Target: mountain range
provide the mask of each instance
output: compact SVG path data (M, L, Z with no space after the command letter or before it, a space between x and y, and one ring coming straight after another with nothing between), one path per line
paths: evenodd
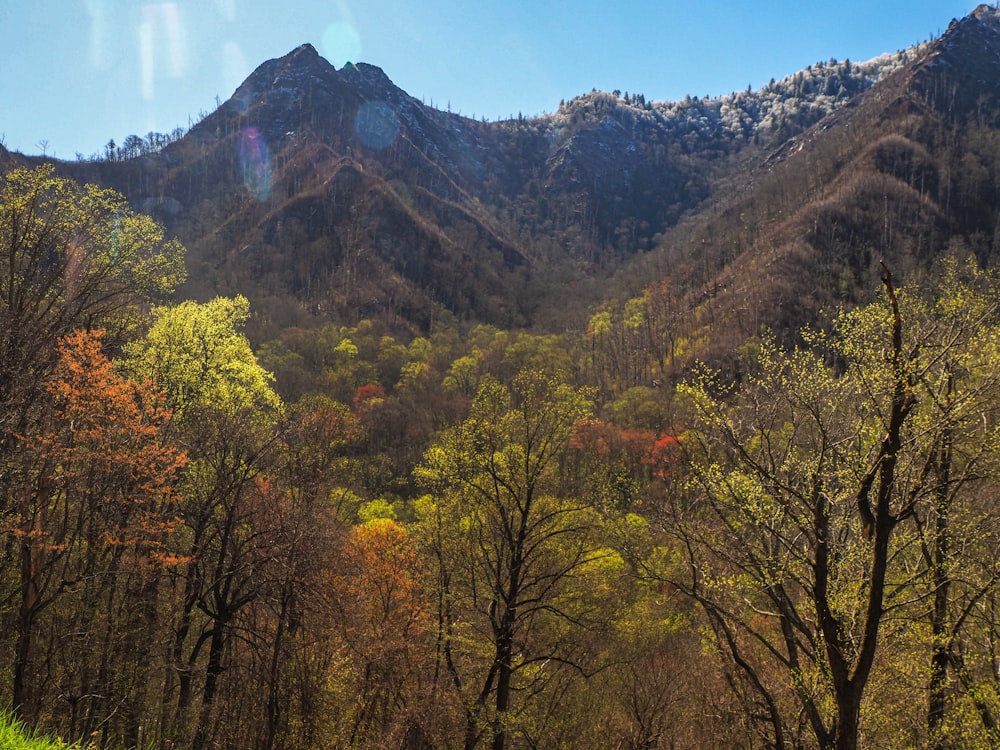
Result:
M639 294L652 283L668 283L688 340L705 342L692 350L700 357L724 359L764 327L788 333L832 305L859 302L877 292L880 262L902 275L918 274L942 254L974 253L983 264L995 261L1000 220L1000 10L984 4L931 41L865 62L828 60L761 88L710 99L652 102L639 93L594 91L563 102L555 114L487 122L430 107L395 86L380 68L359 62L335 69L308 44L260 65L226 102L159 150L56 165L63 174L118 189L137 208L162 221L188 248L189 280L182 294L197 298L241 292L252 300L258 341L288 327L379 318L395 329L424 333L443 320L552 331L582 329L598 307ZM0 149L0 171L41 160Z

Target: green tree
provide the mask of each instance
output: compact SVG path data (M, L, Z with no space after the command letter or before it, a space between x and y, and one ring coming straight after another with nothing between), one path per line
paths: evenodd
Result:
M177 305L153 308L151 325L143 337L124 346L124 364L131 371L153 379L167 394L177 419L183 421L191 414L208 408L233 415L243 411L274 412L280 408L280 399L272 388L273 376L261 366L241 329L249 316L249 303L243 296L232 298L218 297L204 304L188 301Z
M930 621L935 632L934 654L947 642L945 621L954 631L996 580L990 573L980 585L963 584L963 598L950 595L939 562L955 572L955 552L938 533L998 443L991 415L997 399L995 305L959 283L943 289L937 307L922 302L918 294L898 293L885 273L886 302L840 315L831 336L803 333L814 349L786 353L767 342L760 348L756 369L735 392L707 375L681 388L692 404L694 422L683 444L691 453L690 494L675 498L664 520L683 553L670 580L700 604L722 652L728 654L754 716L766 717L765 741L779 747L802 743L800 717L804 717L819 747L857 748L867 689L877 664L905 667L906 660L932 657L911 639L888 648L884 629L891 626L894 635L911 634ZM936 593L945 599L935 604L950 613L927 614L918 603L934 600Z
M182 246L174 240L165 240L162 227L148 217L133 212L120 194L91 185L83 186L56 176L50 164L31 171L20 169L6 173L0 183L0 516L11 507L13 486L6 461L18 443L38 421L38 402L46 399L46 384L57 360L57 341L78 327L104 327L108 345L115 345L129 326L139 303L164 297L184 278Z
M576 423L591 413L587 394L550 375L526 370L519 373L510 389L487 377L480 387L467 420L444 434L427 452L417 477L435 493L419 507L422 532L438 568L438 619L444 664L466 708L466 748L476 747L485 734L493 750L505 749L517 723L513 699L519 688L539 688L546 678L544 664L573 664L571 631L587 620L586 607L573 582L600 553L593 537L599 519L585 501L563 497L560 466ZM480 656L486 660L482 673L472 666Z
M186 500L184 508L183 589L174 619L172 654L176 678L164 688L164 701L174 701L172 734L189 738L194 749L209 743L220 718L218 697L229 658L235 658L232 640L239 627L239 616L268 589L268 565L276 553L271 547L282 533L282 519L275 509L281 505L280 494L272 491L271 476L280 459L278 426L283 404L271 386L272 376L259 365L245 336L239 330L249 313L246 298L217 298L205 304L190 302L154 309L147 333L124 347L123 367L139 376L149 378L163 388L174 411L178 440L189 447L190 462L181 481Z
M994 551L1000 543L1000 530L994 510L1000 454L1000 432L995 426L1000 420L1000 318L996 277L968 264L951 261L940 263L932 283L938 293L933 301L909 300L904 308L919 329L933 333L923 343L934 353L921 358L923 368L914 389L924 404L914 417L918 432L929 445L926 468L927 501L914 507L913 522L924 568L921 582L930 605L922 623L930 654L927 723L928 743L937 748L979 743L996 744L1000 737L997 722L997 678L992 649L980 646L997 637L997 622L991 602L996 593L1000 567Z

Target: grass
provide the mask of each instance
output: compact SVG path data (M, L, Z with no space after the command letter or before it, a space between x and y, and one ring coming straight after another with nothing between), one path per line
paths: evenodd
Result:
M0 713L0 750L74 750L78 745L69 745L61 740L36 736L25 728L22 723L12 718L9 714Z

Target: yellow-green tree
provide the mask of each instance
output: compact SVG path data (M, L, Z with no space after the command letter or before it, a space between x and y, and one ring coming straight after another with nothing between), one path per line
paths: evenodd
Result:
M588 394L549 374L528 370L521 372L509 388L488 377L482 382L467 419L442 435L426 454L417 476L434 493L419 505L420 532L437 567L438 615L442 663L462 701L466 716L465 747L477 747L484 738L494 750L503 750L517 732L529 729L518 721L522 708L513 699L522 689L539 690L551 672L563 666L579 663L571 634L592 615L577 585L590 562L600 555L594 533L600 519L582 498L565 497L560 468L576 423L590 414Z
M979 497L989 489L987 470L997 455L998 356L996 291L975 269L944 268L936 302L908 289L898 293L886 272L884 301L839 316L831 334L803 333L813 347L785 353L769 342L760 348L755 368L735 392L707 375L681 388L692 404L692 427L682 445L691 453L689 494L675 497L663 521L678 543L671 581L700 604L720 651L730 657L734 685L740 688L766 742L778 747L802 744L806 730L818 746L843 750L857 747L862 730L891 744L911 741L884 706L867 702L873 683L883 684L885 674L904 675L908 686L930 674L930 683L905 694L909 705L931 693L925 735L932 741L945 729L945 712L965 700L959 688L945 686L945 671L958 666L954 657L973 649L971 623L985 616L984 600L995 587L998 572L993 557L972 532L973 519L985 520ZM988 739L991 719L984 714L981 726L966 729ZM980 533L994 539L993 524L980 524Z
M190 462L183 476L185 545L177 551L186 559L182 571L183 588L174 615L171 656L175 668L164 688L164 703L174 704L173 722L164 729L168 735L188 739L196 749L209 743L225 707L218 700L229 658L236 658L231 643L240 626L239 618L268 586L268 566L279 554L272 546L281 535L284 520L274 509L282 506L281 496L272 489L272 477L280 457L278 426L282 405L271 385L272 376L259 365L241 328L249 313L245 298L217 298L205 304L190 302L153 309L151 324L144 335L124 347L123 367L160 385L174 411L178 440L189 449Z
M273 376L260 365L242 329L249 316L249 303L244 296L232 298L218 297L204 304L188 301L172 306L155 307L151 312L151 325L143 337L124 346L125 364L130 370L152 379L167 392L176 419L184 421L189 414L208 409L234 414L245 411L259 411L273 414L280 408L280 400L273 389Z

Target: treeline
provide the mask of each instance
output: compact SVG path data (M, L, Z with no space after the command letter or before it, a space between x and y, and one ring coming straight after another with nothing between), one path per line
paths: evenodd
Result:
M114 139L109 139L102 152L95 152L88 156L80 152L76 153L76 162L124 161L156 153L171 144L181 140L188 131L180 126L168 133L150 131L143 137L135 134L131 134L125 137L121 144L117 144Z
M999 527L993 508L1000 455L998 280L962 257L945 260L920 285L900 286L886 268L881 299L801 333L799 349L783 349L766 337L743 342L738 367L720 373L691 367L709 349L704 327L662 281L626 302L594 311L586 330L560 336L444 326L402 341L378 322L286 330L253 351L243 331L253 312L244 298L167 303L183 276L182 249L110 191L68 183L46 168L8 173L0 191L0 694L19 719L48 733L100 748L358 748L990 746L996 743L1000 693L994 659Z

